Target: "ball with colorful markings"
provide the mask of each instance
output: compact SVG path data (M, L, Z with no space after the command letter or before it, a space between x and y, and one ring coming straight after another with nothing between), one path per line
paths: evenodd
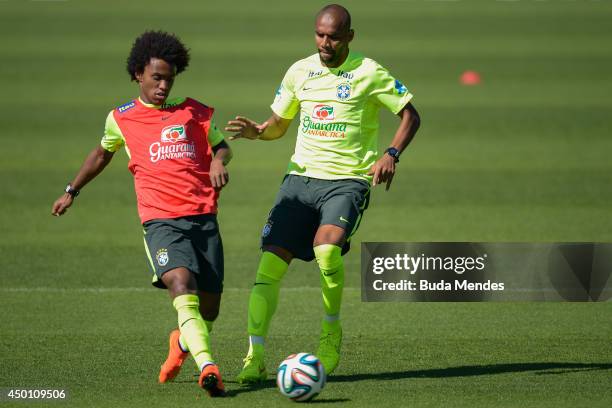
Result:
M298 402L309 401L319 394L323 388L326 382L326 375L323 366L317 357L308 353L299 353L288 356L279 366L277 372L277 385L281 393L291 399Z

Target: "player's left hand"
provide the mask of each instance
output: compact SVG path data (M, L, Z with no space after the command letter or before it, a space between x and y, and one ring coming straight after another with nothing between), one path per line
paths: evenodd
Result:
M240 116L236 116L235 120L228 121L227 125L224 129L230 132L235 132L234 135L229 137L229 140L235 140L240 138L244 138L252 140L258 139L268 126L268 123L259 124L252 120L245 117Z
M74 200L73 196L65 192L62 196L55 201L52 207L52 215L57 216L61 216L65 214L68 209L72 204Z
M367 174L373 176L372 187L386 182L386 191L390 190L389 189L395 173L395 159L388 154L384 154L379 160L378 159Z
M223 163L221 159L212 159L210 167L209 176L211 181L212 187L219 190L223 188L229 181L229 175L226 168Z

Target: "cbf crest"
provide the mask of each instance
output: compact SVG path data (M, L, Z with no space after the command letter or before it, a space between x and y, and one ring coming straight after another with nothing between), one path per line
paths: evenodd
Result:
M395 88L395 89L399 95L402 95L406 93L407 92L407 88L398 80L396 78L394 86Z
M273 222L269 221L264 225L262 232L262 238L266 238L270 233L272 228L272 223Z
M157 251L156 255L156 259L159 266L166 266L169 260L168 251L166 248L162 248Z
M344 82L337 86L337 98L342 101L346 100L350 98L351 92L351 87L349 83L345 82Z

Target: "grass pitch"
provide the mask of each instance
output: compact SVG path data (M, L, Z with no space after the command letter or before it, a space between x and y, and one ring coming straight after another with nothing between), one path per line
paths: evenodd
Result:
M383 1L349 3L356 33L353 47L388 67L414 94L424 125L404 155L390 192L377 189L346 263L348 277L343 313L345 339L342 363L317 401L334 405L371 406L535 406L609 406L612 402L612 303L363 304L359 294L359 241L612 241L612 174L610 126L612 63L610 52L612 6L606 2L477 2ZM0 227L1 284L0 387L68 389L69 399L53 406L268 406L288 404L270 383L259 389L242 389L234 382L246 349L246 314L248 294L258 259L258 237L292 151L296 123L282 140L271 143L239 141L232 144L236 156L230 167L231 183L222 195L219 215L226 251L226 291L212 342L232 398L211 401L197 388L195 366L189 362L174 384L156 385L157 371L165 355L167 334L175 324L175 315L165 292L151 289L126 156L121 151L101 176L85 189L65 218L50 217L50 205L101 136L106 112L137 95L123 68L132 40L145 29L156 28L177 32L192 50L192 66L178 78L172 94L191 96L215 107L219 125L239 113L263 121L282 75L294 60L313 53L312 18L323 2L233 2L229 4L202 2L26 2L0 1L0 24L3 86ZM315 265L296 262L290 268L268 342L269 372L290 352L315 350L321 306ZM385 111L382 115L380 148L390 141L398 121ZM458 76L467 69L480 71L484 82L476 87L461 87ZM20 402L14 406L45 405Z

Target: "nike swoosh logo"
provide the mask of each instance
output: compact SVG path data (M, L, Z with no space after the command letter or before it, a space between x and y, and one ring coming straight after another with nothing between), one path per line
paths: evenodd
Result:
M335 275L337 272L337 271L332 273L326 274L324 272L324 276L328 277L329 276Z
M342 221L348 223L349 221L343 217L341 215L340 217L340 221Z
M254 286L259 285L270 285L270 283L259 282L255 282L254 285Z
M312 89L311 87L306 88L308 87L303 87L303 89L301 90L306 91Z
M163 121L168 119L171 117L169 116L165 116L167 117L162 117L161 120L163 120Z
M190 318L188 319L181 324L181 328L182 327L188 322L191 320L193 320L196 318Z

